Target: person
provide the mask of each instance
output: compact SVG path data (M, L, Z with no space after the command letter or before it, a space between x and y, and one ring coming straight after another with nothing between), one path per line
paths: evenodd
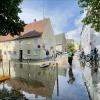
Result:
M52 48L50 52L51 52L51 55L52 61L55 61L56 55L55 56L55 52Z
M81 54L81 58L84 58L84 49L82 47Z
M94 54L98 55L96 54L98 54L98 49L96 48L94 48Z
M49 52L50 51L46 50L46 54L47 60L49 57Z
M72 62L74 54L72 53L74 52L69 52L68 57L68 62L70 65L71 66L72 66Z
M94 55L95 67L98 67L98 50L95 46L94 51Z

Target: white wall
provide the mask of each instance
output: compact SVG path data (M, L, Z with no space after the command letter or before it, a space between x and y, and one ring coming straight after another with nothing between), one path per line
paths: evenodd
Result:
M45 30L44 31L44 32L42 36L42 40L44 45L45 45L45 49L48 50L49 50L50 54L51 56L52 54L51 46L52 47L53 47L54 52L55 50L56 45L54 32L52 26L50 22L50 21L49 19Z
M85 53L87 54L90 53L91 47L90 42L91 40L90 39L91 31L89 27L85 27L85 28L81 36L81 48L83 48Z
M83 48L86 54L90 53L91 49L95 48L96 46L99 50L100 53L100 33L95 32L95 31L88 26L86 26L81 36L81 48Z

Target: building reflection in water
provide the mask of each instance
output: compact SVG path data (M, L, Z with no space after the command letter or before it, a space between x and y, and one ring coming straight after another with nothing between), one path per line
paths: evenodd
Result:
M31 98L32 100L36 98L41 100L43 99L47 99L52 100L52 98L55 94L55 96L60 96L59 89L60 84L59 83L59 75L65 77L66 77L66 66L62 66L58 68L57 64L56 66L51 66L44 68L40 68L37 64L37 66L32 65L32 63L25 63L27 62L23 63L11 61L13 62L10 62L10 68L9 66L9 62L3 62L4 70L4 74L8 76L10 71L11 79L5 82L6 86L11 87L11 88L20 92L26 97L30 100ZM0 86L1 88L1 83ZM7 66L9 67L6 67Z
M34 66L31 64L26 64L28 63L23 64L19 63L15 63L14 65L13 63L13 70L12 69L11 67L11 73L12 79L8 81L7 80L7 84L17 90L24 91L24 92L34 94L34 98L38 98L38 96L49 98L49 99L52 98L53 91L55 83L55 81L57 78L57 73L56 68L51 67L45 68L41 68L38 66ZM15 71L14 73L13 75L13 71L14 71Z

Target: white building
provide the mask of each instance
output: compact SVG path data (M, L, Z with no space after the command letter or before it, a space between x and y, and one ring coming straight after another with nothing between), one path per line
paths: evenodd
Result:
M99 53L100 51L100 33L95 32L94 30L89 27L91 26L85 26L85 27L81 35L81 50L83 48L86 54L90 53L91 49L95 48L95 47L99 49Z
M24 28L24 32L21 33L21 36L15 36L13 37L9 35L5 36L0 36L0 51L3 56L3 59L44 59L46 56L46 50L48 50L51 54L51 49L55 49L55 39L53 29L49 19L43 19L45 20L36 21L35 19L35 21L31 23L26 25Z

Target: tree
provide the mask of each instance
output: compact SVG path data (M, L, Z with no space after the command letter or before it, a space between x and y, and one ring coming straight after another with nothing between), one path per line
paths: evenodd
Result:
M18 17L18 13L21 13L21 10L19 6L20 4L23 0L0 0L0 35L8 35L9 34L13 36L16 35L20 35L20 32L24 31L23 30L23 29L24 24L25 26L24 21L20 20L19 15Z
M83 25L89 25L90 23L91 27L92 28L93 28L98 32L100 32L100 0L78 0L78 3L81 8L85 8L84 9L85 12L87 9L87 14L86 17L81 21L85 24Z
M73 52L74 50L74 44L72 43L68 43L67 46L67 51L69 52Z

